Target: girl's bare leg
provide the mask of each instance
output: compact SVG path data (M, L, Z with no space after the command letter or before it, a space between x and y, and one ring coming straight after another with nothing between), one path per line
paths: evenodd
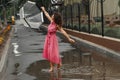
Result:
M49 72L52 72L53 70L53 64L54 63L50 62L50 67Z
M62 65L62 63L61 63L57 65L58 70Z

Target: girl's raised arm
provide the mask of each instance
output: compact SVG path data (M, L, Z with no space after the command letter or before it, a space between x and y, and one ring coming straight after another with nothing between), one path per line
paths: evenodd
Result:
M67 38L70 43L75 43L75 41L69 37L69 36L66 32L62 27L57 26L58 30Z
M52 19L48 13L45 9L45 7L41 7L41 8L45 15L48 19L51 23L52 21Z

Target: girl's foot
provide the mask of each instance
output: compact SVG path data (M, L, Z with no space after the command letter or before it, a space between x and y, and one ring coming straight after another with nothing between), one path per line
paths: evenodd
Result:
M53 70L53 68L51 68L50 67L49 72L52 72Z
M53 71L53 67L54 67L52 62L50 62L50 67L49 72L52 72Z
M57 65L57 69L61 69L59 68L63 65L61 63Z

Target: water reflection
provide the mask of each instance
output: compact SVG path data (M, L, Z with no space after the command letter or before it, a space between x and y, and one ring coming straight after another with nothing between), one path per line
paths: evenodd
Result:
M66 79L67 80L73 79L80 80L78 79L91 80L109 80L120 79L120 69L117 68L120 67L120 63L115 62L110 59L103 57L102 56L92 52L92 53L89 58L88 54L81 54L80 56L80 51L75 49L76 50L72 50L61 53L62 57L63 64L60 70L55 69L54 72L48 72L49 68L49 62L45 60L41 60L34 63L29 66L27 70L27 74L29 74L36 77L39 80L62 80ZM81 59L82 57L82 63L80 63ZM82 56L81 58L79 57ZM91 62L89 61L92 60Z
M62 76L61 75L61 71L59 70L54 71L56 72L50 72L50 80L61 80Z

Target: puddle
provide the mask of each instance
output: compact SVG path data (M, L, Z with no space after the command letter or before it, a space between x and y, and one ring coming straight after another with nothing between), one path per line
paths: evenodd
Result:
M18 63L14 64L14 72L10 74L14 75L18 75L19 74L18 69L20 66L20 65L21 64Z
M61 53L63 57L62 58L63 65L62 66L60 70L60 74L58 75L61 75L61 80L115 80L120 79L120 71L119 66L120 68L120 63L113 60L105 57L96 53L90 54L85 54L85 52L83 52L77 49L73 49L75 50L72 50L64 52ZM48 71L49 67L49 63L45 60L40 60L42 61L38 61L30 65L27 69L26 73L32 76L34 76L37 78L35 79L42 80L49 80L53 74L49 73ZM54 74L58 74L55 72L59 70L54 70ZM55 76L51 78L56 78ZM52 79L50 80L55 80L53 79ZM90 61L91 58L91 63Z
M34 44L30 44L30 46L34 46L39 45L41 44L36 43Z
M74 45L75 49L70 50L60 53L62 57L62 66L59 70L55 67L53 72L48 72L49 68L49 62L45 60L41 60L33 63L30 65L29 66L26 71L26 74L36 77L36 79L34 80L118 80L116 79L120 80L120 71L119 66L120 68L120 62L117 62L117 60L109 58L108 56L104 56L104 55L99 53L85 48L80 46L80 48L79 48ZM26 53L42 53L42 52L41 48L40 50L35 49L37 50L33 50L25 52ZM66 39L59 42L62 42L67 43ZM33 45L39 45L37 44L30 44ZM43 33L41 34L45 34L47 33Z
M43 51L43 48L39 48L35 49L30 49L33 50L39 50Z
M40 50L36 51L38 50L34 50L30 51L22 52L24 53L42 53L44 51Z

